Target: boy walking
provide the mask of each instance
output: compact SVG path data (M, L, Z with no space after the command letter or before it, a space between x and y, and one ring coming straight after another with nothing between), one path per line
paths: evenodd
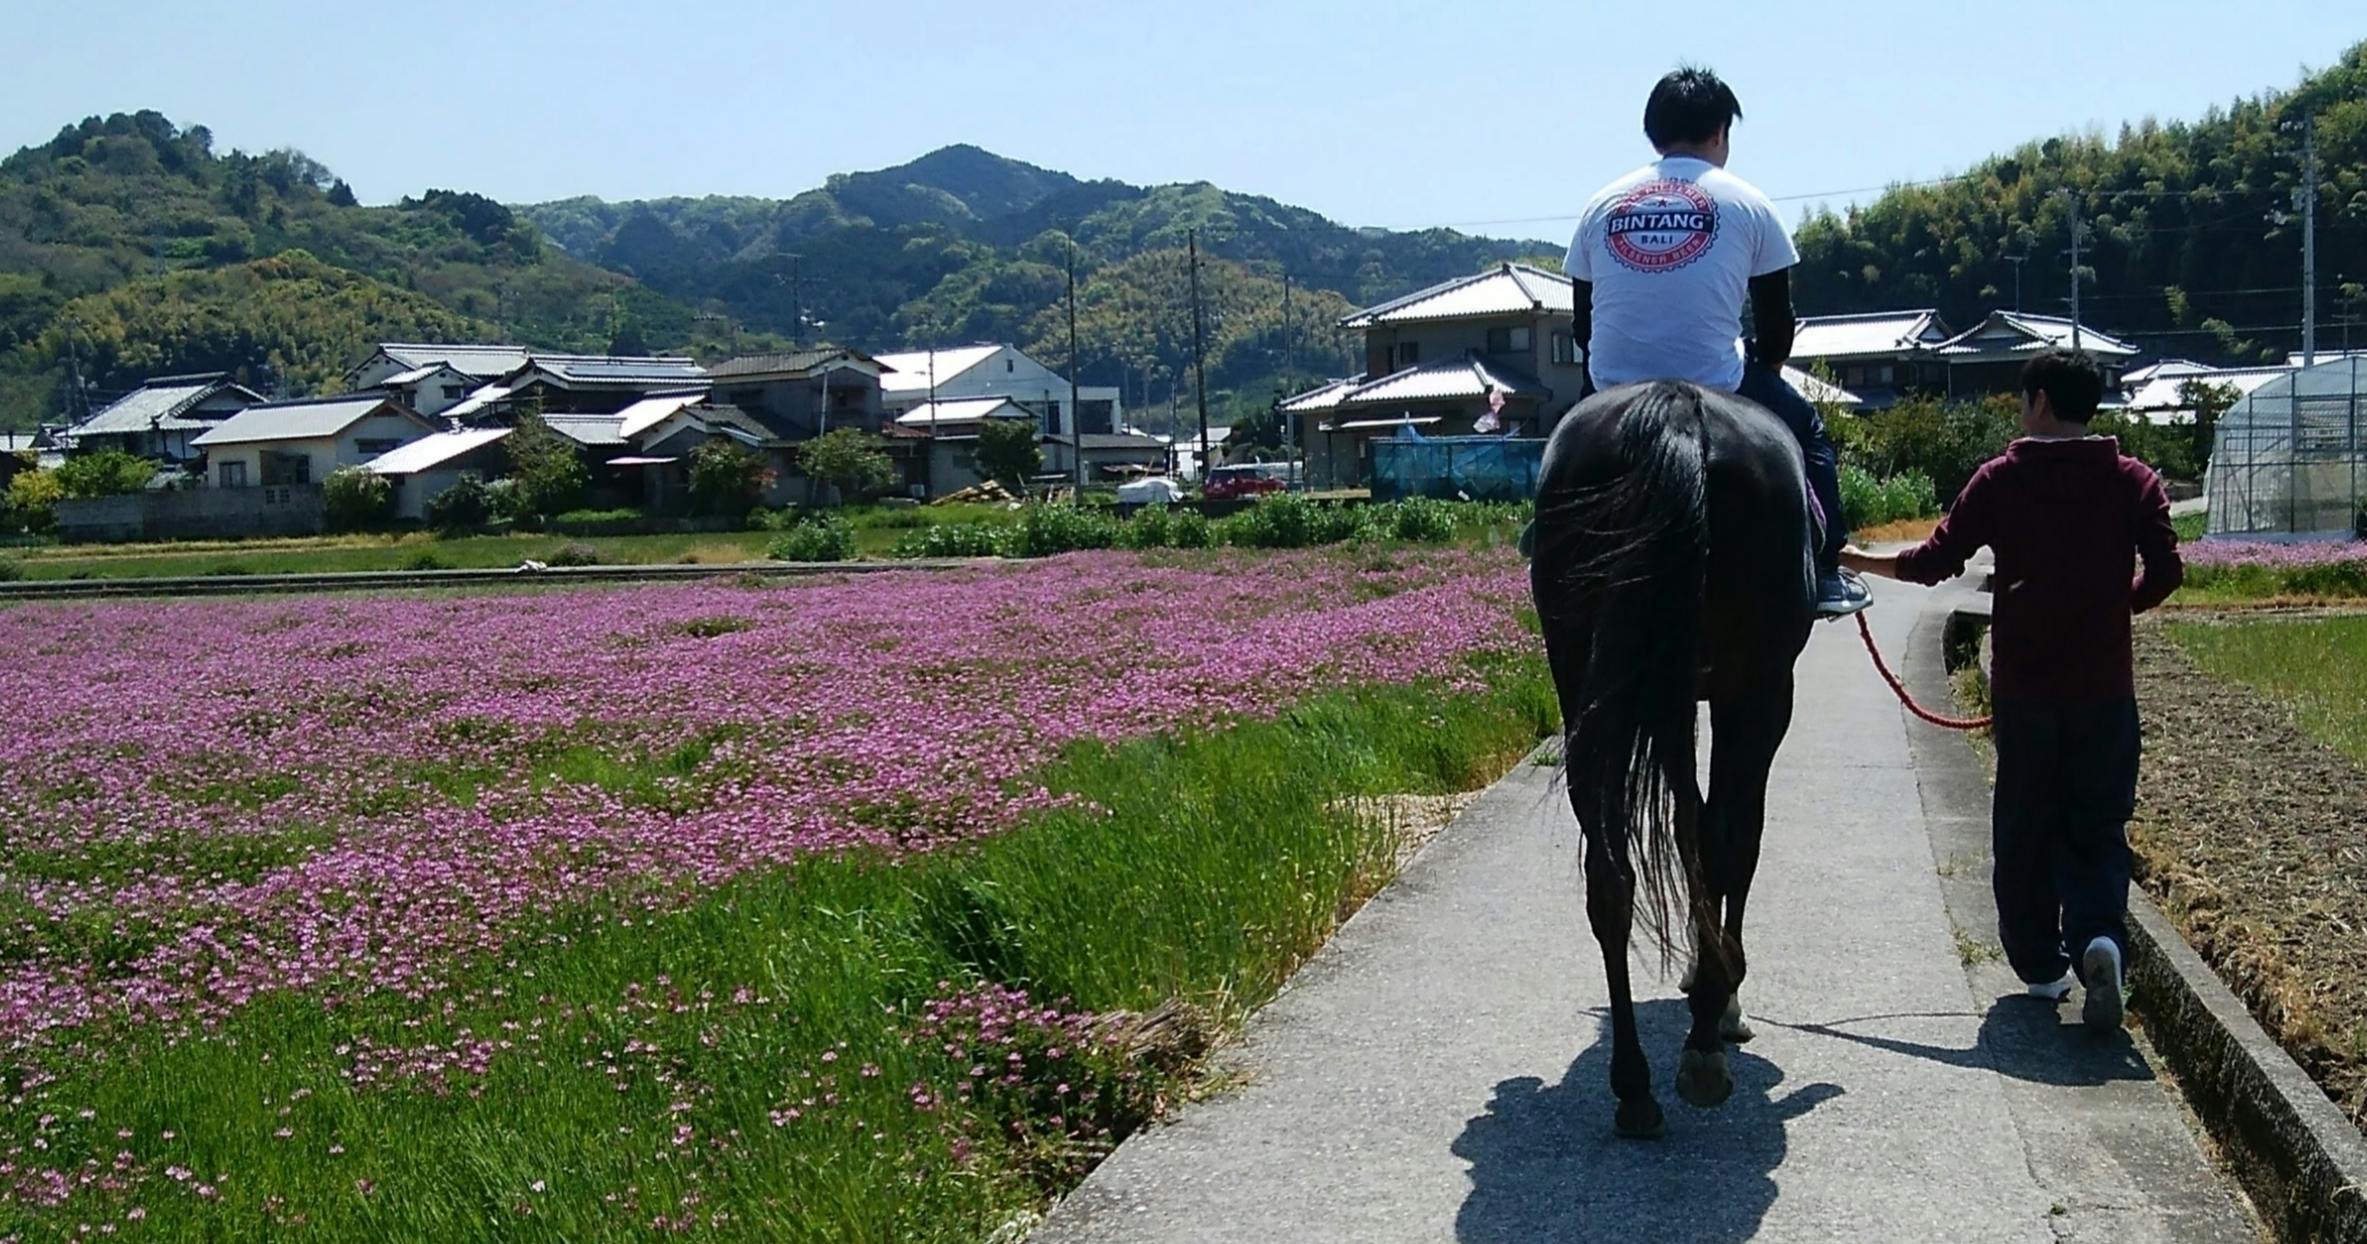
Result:
M2166 600L2183 579L2167 494L2157 473L2086 429L2105 388L2099 368L2083 353L2056 349L2034 357L2022 371L2022 437L1977 471L1930 540L1892 557L1845 549L1842 560L1862 572L1931 585L1953 578L1982 545L1995 550L1992 690L1997 771L1993 807L1993 886L2006 958L2035 996L2058 1002L2069 994L2073 966L2087 990L2082 1018L2093 1029L2116 1029L2122 1024L2129 852L2124 829L2133 809L2140 755L2139 719L2133 689L2131 617Z

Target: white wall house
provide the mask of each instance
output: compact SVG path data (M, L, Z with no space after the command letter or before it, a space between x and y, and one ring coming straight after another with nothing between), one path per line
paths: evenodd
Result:
M880 377L882 406L891 416L935 400L997 397L1011 399L1037 414L1046 434L1073 431L1069 380L1008 344L980 344L947 349L901 352L879 355L877 361L887 369ZM1119 389L1115 386L1080 386L1075 396L1088 432L1108 432L1124 425Z
M368 393L252 406L194 439L192 445L206 454L209 483L218 488L317 485L338 467L363 464L440 430L437 424L382 395Z
M444 363L438 362L390 375L370 387L424 416L434 417L458 405L485 382Z
M468 475L485 481L499 476L506 467L506 458L498 443L511 434L508 428L488 428L439 432L408 443L364 463L365 468L388 478L393 487L394 513L400 519L416 521L424 519L426 503Z

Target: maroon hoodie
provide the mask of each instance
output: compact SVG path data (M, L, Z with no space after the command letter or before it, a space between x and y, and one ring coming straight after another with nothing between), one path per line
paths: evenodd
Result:
M1995 550L1992 683L1995 695L2057 701L2106 699L2132 694L2131 617L2166 600L2184 578L2165 488L2153 469L2120 453L2112 437L2060 441L2021 439L1977 471L1930 539L1898 557L1898 577L1932 585L1960 574L1970 556L1984 544ZM2144 569L2132 582L2131 572L2138 557Z

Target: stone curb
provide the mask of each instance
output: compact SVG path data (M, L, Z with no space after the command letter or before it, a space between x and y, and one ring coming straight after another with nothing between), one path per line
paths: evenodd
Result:
M689 565L664 563L553 567L533 571L511 568L232 575L21 581L0 584L0 604L14 601L166 596L237 595L367 590L637 582L672 582L748 576L791 578L914 570L930 571L994 564L1001 558L797 563L772 561Z
M2255 1207L2282 1240L2367 1244L2367 1140L2284 1048L2265 1033L2249 1011L2141 889L2130 895L2131 993L2157 1052L2174 1072L2186 1097L2226 1156ZM1987 609L1952 612L1946 632L1987 625ZM1945 693L1944 676L1936 689L1928 672L1916 688L1918 694Z

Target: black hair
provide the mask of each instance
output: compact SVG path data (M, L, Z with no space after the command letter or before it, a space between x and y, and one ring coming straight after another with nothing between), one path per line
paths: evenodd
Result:
M1708 141L1744 114L1734 91L1709 69L1684 65L1663 77L1652 90L1644 114L1644 131L1656 149L1664 151L1676 145Z
M2048 398L2052 414L2063 421L2085 425L2093 416L2103 395L2105 383L2102 371L2087 353L2057 347L2034 356L2022 369L2020 387L2026 398L2043 392Z

